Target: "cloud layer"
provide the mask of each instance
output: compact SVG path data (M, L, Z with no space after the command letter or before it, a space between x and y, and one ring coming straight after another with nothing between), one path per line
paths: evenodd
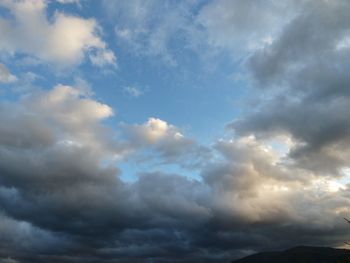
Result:
M181 134L179 129L159 119L151 118L145 124L127 126L129 137L117 139L102 121L113 114L109 107L81 94L79 90L69 86L58 85L51 90L28 95L19 101L11 103L2 103L0 116L3 124L0 130L0 165L1 175L0 202L2 209L1 225L5 232L0 240L4 259L9 257L22 262L83 262L106 262L110 259L141 261L146 258L161 262L173 262L175 258L182 262L197 260L223 262L253 250L282 247L301 242L312 244L327 244L345 239L344 226L338 223L339 217L348 214L349 201L346 186L303 169L289 166L277 151L268 144L253 137L245 137L229 141L217 141L210 150L216 157L204 161L199 171L200 180L189 179L179 174L171 174L160 171L146 171L139 174L137 181L126 183L120 179L120 170L110 161L141 153L137 149L154 146L153 150L159 153L157 158L176 163L184 156L193 156L188 150L202 154L202 149ZM277 244L276 239L283 240L286 235L287 239ZM328 240L331 232L335 241ZM27 229L24 234L19 229Z
M0 107L0 262L225 262L260 250L285 248L299 244L340 246L348 237L348 226L341 218L350 215L349 176L349 91L349 18L350 4L346 1L301 1L296 4L284 0L282 5L270 0L264 6L261 1L220 1L209 2L185 1L173 11L169 2L159 22L153 11L161 5L156 1L105 2L104 6L113 7L110 16L119 20L114 29L119 40L123 38L132 50L174 61L168 45L172 34L184 34L187 43L204 41L207 48L224 50L234 54L241 52L247 57L243 63L255 97L254 105L227 126L228 134L207 144L186 135L183 129L152 115L142 123L123 123L118 126L112 119L117 111L80 87L58 84L49 89L32 89L22 92L18 99L1 99ZM51 63L77 65L87 56L96 65L115 64L115 56L100 37L97 21L57 12L48 20L46 1L0 1L1 5L9 12L10 18L0 18L1 51L7 53L23 53ZM125 162L142 167L133 180L126 182L120 178L131 169L123 169ZM15 78L4 65L0 63L0 83L14 82Z

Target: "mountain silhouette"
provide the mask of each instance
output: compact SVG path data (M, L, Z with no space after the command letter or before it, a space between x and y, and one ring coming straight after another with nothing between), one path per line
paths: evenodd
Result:
M233 261L231 263L350 263L350 250L344 249L338 249L326 247L299 246L299 247L292 248L284 251L267 252L263 252L251 255L244 258Z

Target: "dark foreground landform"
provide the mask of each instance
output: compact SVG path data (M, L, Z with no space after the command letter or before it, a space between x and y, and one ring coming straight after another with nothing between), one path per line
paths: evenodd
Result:
M350 263L350 250L344 249L337 249L325 247L320 247L300 246L285 251L267 252L258 253L238 260L232 261L232 263Z

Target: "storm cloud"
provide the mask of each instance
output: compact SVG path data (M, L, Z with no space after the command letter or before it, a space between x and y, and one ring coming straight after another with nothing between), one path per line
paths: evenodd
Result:
M349 89L350 79L347 71L349 58L349 46L347 41L349 32L349 23L346 17L350 7L348 1L306 1L302 12L287 25L279 36L273 43L254 53L248 62L254 80L259 88L271 93L268 99L262 99L260 105L251 111L246 118L235 122L231 126L240 134L252 133L261 136L271 136L279 133L291 135L296 142L289 155L301 166L330 174L338 174L340 170L348 165L349 122L347 115L349 104Z
M263 142L250 137L243 137L235 141L219 141L210 149L217 155L217 159L207 162L200 171L201 180L190 179L180 175L158 171L141 173L135 182L127 183L120 180L120 170L110 161L132 153L125 150L124 139L119 144L108 127L100 121L112 115L112 110L107 106L81 94L73 87L59 85L48 91L41 91L37 94L25 96L17 102L1 103L1 176L0 203L2 208L1 227L3 235L0 241L4 260L10 258L19 262L77 262L142 261L148 258L158 262L189 261L198 260L218 262L244 255L250 251L287 245L299 242L301 233L306 243L329 244L327 238L330 231L336 236L335 241L345 237L343 226L337 223L339 211L345 215L349 204L346 190L322 188L320 182L317 187L304 176L317 178L317 174L311 174L283 163L276 152ZM174 136L179 129L154 119L143 126L130 126L139 140L149 143L163 136ZM276 246L275 240L288 235L288 239ZM160 123L164 130L153 126L150 122ZM167 126L171 130L170 135L165 134ZM312 229L306 226L313 221ZM318 213L321 206L323 215Z

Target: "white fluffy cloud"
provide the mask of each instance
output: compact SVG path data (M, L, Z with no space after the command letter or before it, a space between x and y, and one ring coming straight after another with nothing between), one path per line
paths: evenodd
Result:
M115 55L108 49L106 43L99 37L99 28L97 22L93 19L86 19L75 16L69 15L56 11L52 18L48 20L46 10L47 6L47 2L43 0L28 0L14 1L4 0L0 4L11 12L13 16L13 19L0 18L0 34L3 36L0 44L0 51L4 51L10 53L24 53L52 63L57 63L61 65L66 65L75 64L81 62L85 56L89 57L93 64L100 66L116 63Z
M101 121L113 115L113 111L110 107L106 105L84 96L84 91L70 86L58 85L50 91L37 94L33 97L25 99L23 103L29 110L35 114L40 114L40 119L45 120L50 122L53 129L58 128L56 135L61 143L73 144L78 146L83 145L90 148L100 154L108 153L109 154L113 153L113 143L106 141L106 134L109 132L100 125Z
M205 155L205 149L203 149L193 140L184 136L181 132L179 128L166 122L166 121L156 118L149 118L148 121L142 124L135 124L131 125L127 124L122 125L123 134L126 139L129 149L134 149L136 154L143 149L153 150L155 155L159 161L171 162L180 165L192 165L197 162Z
M183 138L183 135L179 132L177 128L172 125L168 124L167 122L157 118L150 118L147 122L141 125L133 125L128 128L128 133L131 138L135 139L141 143L152 144L158 143L159 141L166 140L179 140Z
M101 123L101 121L113 115L113 110L108 106L85 96L85 92L71 86L57 85L52 90L35 92L23 97L20 103L20 107L11 104L6 107L8 114L2 112L0 117L3 121L4 125L0 128L1 137L0 142L7 145L14 145L26 147L46 147L50 145L60 145L63 147L83 147L94 153L97 156L114 156L117 146L115 142L110 141L109 132Z

